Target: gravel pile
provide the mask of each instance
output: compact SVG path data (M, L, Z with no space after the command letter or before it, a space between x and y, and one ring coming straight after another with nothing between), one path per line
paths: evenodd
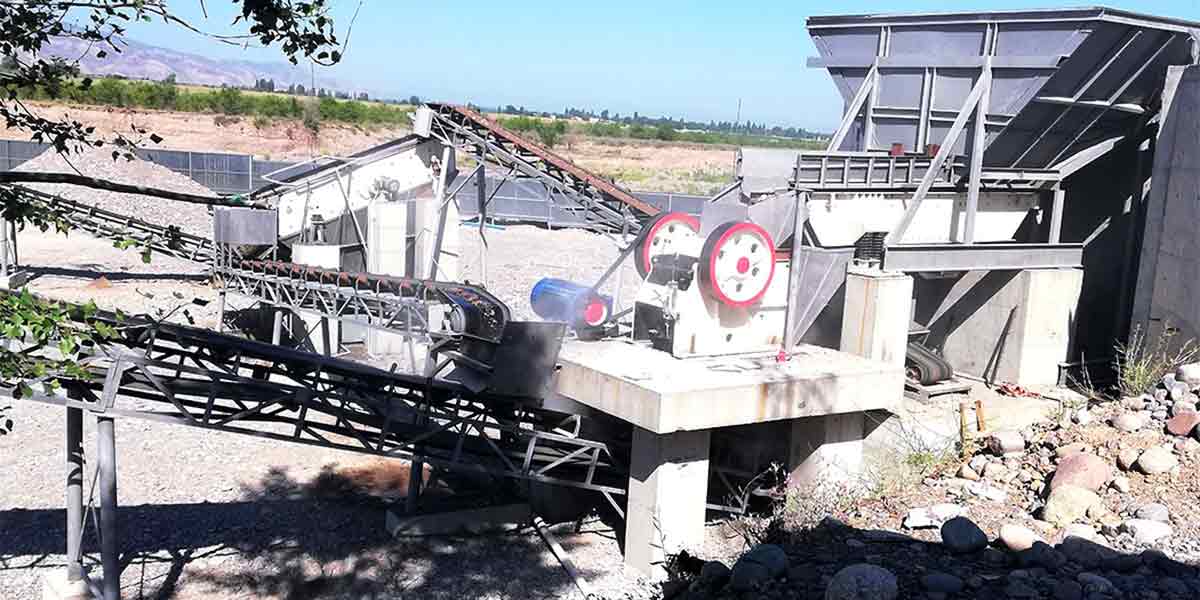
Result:
M17 167L14 171L78 174L125 184L139 185L186 193L215 196L212 191L190 179L159 165L139 159L128 161L123 158L114 160L108 148L92 148L65 157L51 149ZM62 184L30 184L31 188L114 212L139 218L153 223L179 226L183 232L204 236L211 235L211 217L207 206L172 201L148 196L112 192Z

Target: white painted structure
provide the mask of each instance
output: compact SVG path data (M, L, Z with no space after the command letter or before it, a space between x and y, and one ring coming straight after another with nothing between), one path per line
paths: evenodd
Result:
M274 181L266 196L277 208L280 241L292 245L295 262L336 269L413 278L452 281L458 280L458 211L454 201L447 201L448 187L456 175L454 150L434 140L408 136L370 148L346 158L323 157L312 160L308 168ZM334 331L331 348L348 341L367 341L368 351L377 354L406 353L415 364L414 348L402 334L368 331L348 323ZM324 246L334 261L322 259L319 265L306 258Z

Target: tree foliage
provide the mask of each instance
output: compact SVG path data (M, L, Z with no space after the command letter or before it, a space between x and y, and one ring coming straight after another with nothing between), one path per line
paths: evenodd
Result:
M118 97L124 89L108 79L96 83L80 74L77 62L44 55L41 50L57 37L84 41L90 55L100 60L125 48L124 36L138 23L159 21L211 38L215 43L276 45L293 65L302 59L329 66L341 60L340 48L326 0L227 0L241 9L233 24L246 28L246 33L230 35L211 34L173 12L165 0L0 0L0 56L6 57L0 73L0 116L7 128L23 131L34 141L51 143L56 151L66 154L87 147L112 146L114 159L133 159L133 149L145 140L156 143L162 138L141 128L108 137L98 136L94 127L66 116L51 119L28 108L20 93L33 89L54 100L81 89L97 95ZM0 333L6 342L0 350L0 386L12 388L15 398L36 392L53 393L66 382L89 377L85 358L95 345L116 334L112 323L96 319L94 303L80 308L37 299L27 292L0 295ZM65 230L67 223L47 204L35 201L10 173L0 185L0 215L23 226ZM173 80L145 87L145 102L168 103L178 100ZM0 435L11 430L12 424L0 405ZM218 99L236 109L237 97L225 96Z

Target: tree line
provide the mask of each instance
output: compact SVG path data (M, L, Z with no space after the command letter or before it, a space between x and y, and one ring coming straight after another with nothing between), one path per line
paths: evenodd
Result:
M107 77L94 80L86 78L67 81L53 92L40 86L25 86L17 90L17 97L33 100L66 100L77 104L123 107L132 107L194 113L211 113L259 118L286 118L303 119L310 128L316 129L322 120L359 125L409 125L410 108L358 100L339 99L330 94L307 98L298 95L288 96L278 93L250 94L236 88L191 89L177 85L172 75L161 81L154 82ZM269 87L274 84L268 80L266 86L261 79L258 87Z
M739 122L711 120L707 123L683 118L663 117L650 117L635 111L630 115L625 115L605 109L598 112L590 110L568 107L559 113L527 110L524 106L516 106L509 104L496 107L496 112L505 114L536 117L578 119L630 126L641 126L663 132L670 130L683 132L690 131L714 133L757 136L770 136L795 139L818 140L828 139L828 134L809 131L803 128L771 125L749 121Z

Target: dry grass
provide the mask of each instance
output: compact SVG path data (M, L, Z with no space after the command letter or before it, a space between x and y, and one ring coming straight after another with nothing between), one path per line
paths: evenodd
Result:
M1135 396L1151 392L1164 376L1175 371L1180 366L1193 361L1197 355L1197 348L1191 339L1177 344L1174 340L1178 332L1167 324L1160 335L1151 342L1139 326L1130 334L1129 343L1117 343L1115 347L1116 353L1115 365L1118 379L1118 389L1122 397Z

